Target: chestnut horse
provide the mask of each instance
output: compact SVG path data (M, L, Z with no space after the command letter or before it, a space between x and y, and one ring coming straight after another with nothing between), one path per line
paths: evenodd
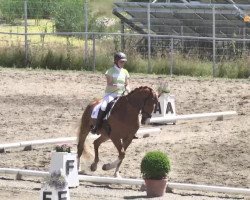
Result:
M139 114L141 113L142 117L141 122L143 125L147 119L150 118L155 106L158 101L158 98L155 92L151 88L144 86L146 87L140 87L135 89L128 94L120 97L117 101L112 110L107 120L108 129L103 125L98 132L100 135L94 142L94 146L95 156L94 161L91 166L91 170L94 171L97 169L97 165L99 161L98 149L101 144L106 141L110 139L113 143L117 149L119 154L118 159L112 163L104 164L102 168L104 170L108 170L116 168L114 176L119 178L119 168L125 156L125 152L128 147L131 143L135 135L139 128ZM100 101L94 101L89 104L86 108L82 116L81 123L79 131L78 140L77 150L78 158L78 167L80 162L80 158L82 154L86 153L86 149L84 149L84 145L86 138L89 133L91 128L96 120L91 118L91 114L93 109Z

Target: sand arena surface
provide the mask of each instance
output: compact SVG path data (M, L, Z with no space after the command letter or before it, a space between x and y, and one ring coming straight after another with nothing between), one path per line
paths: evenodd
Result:
M160 134L153 134L149 137L135 140L129 147L125 158L120 169L123 178L141 178L140 169L140 161L147 151L154 150L161 150L168 154L172 162L172 170L169 176L171 182L187 183L211 185L246 188L250 188L250 80L235 80L182 77L170 77L147 75L137 75L131 74L131 89L141 86L149 86L156 89L160 81L168 81L171 92L176 97L176 114L188 114L234 110L238 112L237 116L226 118L222 121L211 119L178 121L176 125L159 126L163 129ZM25 70L0 68L0 144L32 140L76 136L77 127L84 109L90 100L102 96L105 86L105 77L99 73L64 71ZM19 149L7 149L6 153L0 154L0 167L40 170L49 170L50 154L55 145L45 145L43 146L34 146L32 151L23 151ZM71 199L145 199L145 193L135 186L99 185L81 182L79 187L71 190ZM30 200L39 199L39 190L41 186L41 178L25 177L20 181L15 181L14 176L0 175L0 199L14 199ZM117 153L111 142L107 142L100 147L100 164L96 172L90 172L89 167L92 160L82 159L82 168L88 175L112 176L115 171L102 171L101 165L116 159ZM174 190L174 194L167 194L164 199L242 199L243 195L231 195L204 193L188 191L182 192ZM72 146L75 151L76 146Z

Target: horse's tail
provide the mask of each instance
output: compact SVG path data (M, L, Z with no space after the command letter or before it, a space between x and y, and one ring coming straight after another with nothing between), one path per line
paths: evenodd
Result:
M91 154L88 151L87 146L85 142L88 135L90 131L91 121L92 120L91 117L92 111L94 107L98 102L99 101L95 101L93 102L87 106L82 116L82 117L78 131L78 141L77 150L78 158L79 160L82 155L87 156Z

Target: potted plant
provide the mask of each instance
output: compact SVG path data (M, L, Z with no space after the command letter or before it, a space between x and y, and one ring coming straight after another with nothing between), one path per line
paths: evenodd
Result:
M60 170L58 171L54 171L47 176L46 176L42 185L40 197L41 200L46 199L53 199L51 200L62 199L68 200L70 199L69 194L69 190L67 181L65 177L66 176L63 176L61 171Z
M157 89L159 96L162 94L169 94L170 93L170 89L169 88L168 83L164 82L163 84L163 82L161 83L160 84Z
M164 195L166 190L167 176L170 170L170 160L166 154L160 151L152 151L147 153L146 153L141 162L141 171L143 178L145 181L146 189L148 198L149 197L159 197Z
M67 144L58 144L57 146L56 144L55 151L58 152L64 152L71 153L71 146Z

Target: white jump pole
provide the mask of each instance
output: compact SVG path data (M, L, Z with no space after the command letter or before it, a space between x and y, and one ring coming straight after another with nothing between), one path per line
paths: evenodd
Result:
M136 179L122 178L106 177L93 176L83 175L79 175L79 179L80 181L96 183L111 184L119 184L136 185L142 185L144 184L144 180L140 179Z
M250 189L244 188L225 187L221 186L216 186L198 185L193 184L175 183L168 183L168 187L173 189L186 190L193 190L200 191L211 192L226 193L239 194L246 195L250 195Z
M33 176L44 177L50 174L49 173L49 172L42 171L30 170L17 169L13 168L0 168L0 173L5 174L13 174L18 175L16 174L27 176Z
M250 195L250 189L244 188L239 188L227 187L217 186L197 185L193 184L175 183L168 182L168 188L172 189L185 190L192 190L210 192L226 193L239 194L246 195ZM107 177L92 176L84 175L79 175L79 179L80 181L97 183L110 184L117 184L138 185L144 185L144 180L142 179L117 178ZM49 172L31 170L27 170L8 168L0 168L0 173L7 174L16 174L28 176L34 176L43 177L49 175Z
M147 123L164 123L180 120L188 120L195 119L208 118L221 117L228 116L237 115L237 112L235 111L226 111L224 112L205 113L194 114L184 115L169 116L161 117L154 117L148 120Z
M75 137L64 137L62 138L48 139L38 140L28 141L16 143L2 144L0 145L0 149L8 148L21 147L27 146L30 145L37 145L52 144L56 143L71 142L75 142L77 138Z
M63 138L46 139L38 140L28 141L20 142L5 144L0 144L0 149L20 147L24 147L32 145L37 145L52 144L56 143L73 142L77 142L77 137L61 137ZM162 130L160 128L156 128L152 127L154 128L140 128L137 132L137 134L144 134L149 133L147 134L159 132ZM99 135L91 135L91 138L95 138L99 137Z

